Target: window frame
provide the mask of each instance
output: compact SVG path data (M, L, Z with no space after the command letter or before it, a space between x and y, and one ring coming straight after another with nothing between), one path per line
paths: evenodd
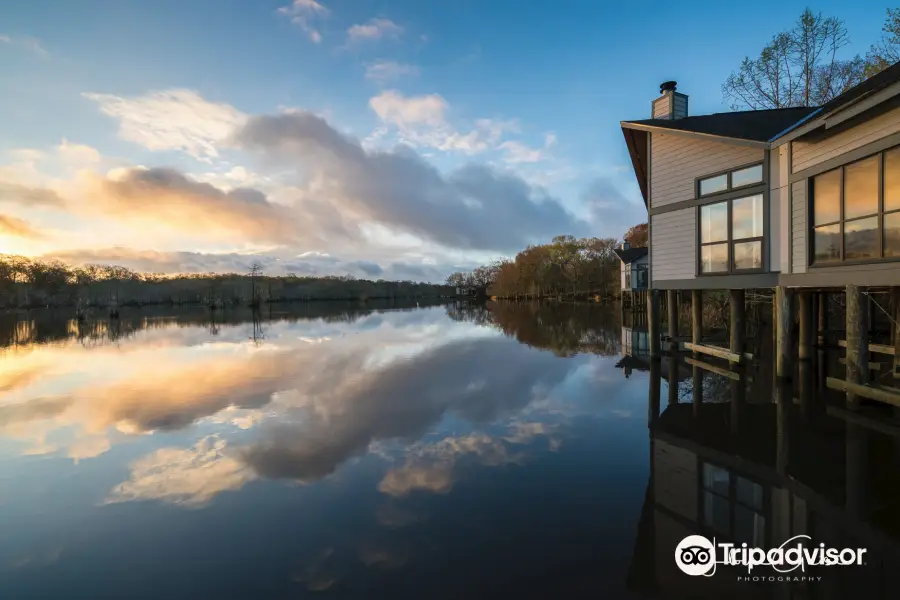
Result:
M753 476L744 473L707 458L698 456L696 460L697 477L696 488L696 511L698 524L709 532L717 532L719 536L724 536L733 541L737 540L736 533L735 514L738 506L762 517L764 521L763 539L766 544L772 539L773 531L773 521L771 498L771 486ZM728 509L729 531L725 533L717 530L706 521L705 500L707 493L728 502ZM737 494L737 478L741 478L762 488L762 502L759 508L751 506L738 499ZM704 480L704 469L706 465L726 472L728 476L728 485L727 496L706 487Z
M694 186L695 198L714 198L718 195L731 193L759 186L764 184L766 180L766 171L764 161L756 161L748 163L705 175L695 178ZM736 186L733 185L732 173L758 166L761 168L761 177L760 181ZM701 193L701 182L710 179L723 175L727 175L727 185L726 189L704 194Z
M885 233L884 226L885 216L900 213L900 207L885 212L884 198L885 188L885 168L887 154L893 151L900 153L900 145L895 145L809 176L806 181L807 207L807 267L813 269L824 269L856 265L900 262L900 256L888 257L884 256L885 244ZM845 168L872 158L877 157L877 213L845 220ZM877 218L877 256L873 258L845 259L845 224L873 217ZM839 199L839 220L817 225L815 221L815 178L836 171L840 172ZM840 241L840 259L831 261L815 261L815 232L817 228L838 224Z
M764 273L768 273L768 251L767 242L769 231L769 218L768 195L760 183L753 186L741 186L747 190L746 195L723 198L696 206L696 260L695 271L696 277L715 277ZM733 202L753 197L760 196L762 201L763 222L762 227L762 235L746 238L735 239L733 235ZM702 242L702 208L723 203L727 203L727 237L726 241L708 242ZM734 244L747 243L759 241L761 248L761 266L757 268L737 269L734 265ZM728 269L724 271L710 272L702 272L702 250L704 246L712 246L726 244L728 252L727 262ZM756 186L761 189L755 190Z

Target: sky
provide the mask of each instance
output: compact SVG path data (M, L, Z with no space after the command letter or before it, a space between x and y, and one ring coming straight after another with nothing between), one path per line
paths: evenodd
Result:
M746 55L755 56L774 33L790 26L807 5L787 0L752 4L570 1L565 2L373 0L118 0L55 0L39 2L4 2L0 12L0 253L119 265L141 271L168 272L246 271L257 260L268 272L439 281L449 273L503 257L561 234L618 238L647 217L621 134L620 120L646 118L662 81L675 79L690 98L691 115L726 111L720 85ZM885 4L822 2L811 8L845 19L852 41L843 54L863 53L881 36Z

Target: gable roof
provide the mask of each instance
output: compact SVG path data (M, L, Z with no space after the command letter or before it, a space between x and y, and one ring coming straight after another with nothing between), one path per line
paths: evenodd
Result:
M761 142L766 142L798 121L813 113L817 109L812 107L789 108L718 113L696 116L690 116L678 119L648 119L622 122L623 128L632 125L666 129Z
M822 111L826 113L844 105L863 99L900 80L900 62L897 62L831 100L822 106Z
M616 254L624 264L629 264L647 255L648 253L648 248L644 247L636 247L638 248L618 249L614 249L615 254Z

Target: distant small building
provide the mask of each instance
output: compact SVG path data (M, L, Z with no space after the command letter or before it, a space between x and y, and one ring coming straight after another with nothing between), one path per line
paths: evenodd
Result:
M621 278L621 290L644 290L648 289L648 248L644 247L638 248L632 248L628 242L623 242L620 248L614 250L621 262L620 270Z

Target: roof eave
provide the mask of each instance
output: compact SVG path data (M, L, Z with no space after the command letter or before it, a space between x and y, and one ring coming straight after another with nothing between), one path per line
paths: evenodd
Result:
M632 163L635 174L638 180L639 187L641 191L645 206L648 207L649 169L649 157L644 155L649 153L647 152L641 153L638 148L638 144L632 131L623 126L623 133ZM649 144L644 144L646 149Z
M719 142L764 149L770 149L770 143L766 141L750 140L749 139L698 132L636 123L622 120L621 125L623 129L631 129L652 132L660 132L687 137L691 137L710 140Z

